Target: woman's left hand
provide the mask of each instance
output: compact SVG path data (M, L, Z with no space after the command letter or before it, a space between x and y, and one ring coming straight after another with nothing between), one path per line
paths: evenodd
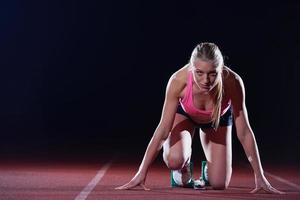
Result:
M255 175L255 180L256 188L249 193L259 193L260 191L264 191L269 193L280 194L285 194L285 192L280 191L271 186L271 185L265 177L263 176L259 178L258 179Z

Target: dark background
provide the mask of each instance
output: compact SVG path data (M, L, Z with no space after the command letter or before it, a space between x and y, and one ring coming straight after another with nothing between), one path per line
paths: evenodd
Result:
M194 47L198 43L207 41L216 43L227 58L224 62L244 79L249 117L263 160L284 160L295 164L299 155L299 137L300 90L298 78L300 62L299 56L300 34L300 4L285 1L284 3L262 1L250 4L225 1L130 1L13 1L1 2L0 19L1 26L0 39L0 90L1 94L0 109L0 154L5 156L24 155L31 157L49 155L99 155L103 153L138 153L141 157L159 121L167 82L172 73L186 64ZM235 135L233 139L233 154L237 157L244 155Z

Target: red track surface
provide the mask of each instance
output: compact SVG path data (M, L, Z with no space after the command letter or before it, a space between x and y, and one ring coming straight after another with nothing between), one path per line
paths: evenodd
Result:
M149 172L146 185L152 189L149 191L144 191L140 188L122 191L114 190L115 187L125 183L133 176L138 166L139 161L127 161L115 160L103 177L100 181L88 196L87 200L105 199L112 200L123 199L121 200L150 199L172 200L187 199L206 199L210 200L221 199L236 199L240 200L247 199L284 199L288 200L295 199L300 199L300 190L287 184L267 176L274 187L288 193L284 195L266 194L262 193L258 194L248 194L254 188L254 181L252 172L248 165L238 166L234 164L232 179L228 189L219 191L208 189L204 191L182 188L171 188L169 185L169 171L163 163L160 162L154 163ZM70 200L75 198L95 176L101 167L108 161L104 160L102 163L86 162L79 164L72 162L65 163L61 162L57 163L43 162L8 162L0 164L0 200L6 200L45 199L49 200L56 199ZM265 165L265 171L285 179L299 186L300 186L300 167L288 165ZM195 162L195 177L199 176L200 172L200 166Z

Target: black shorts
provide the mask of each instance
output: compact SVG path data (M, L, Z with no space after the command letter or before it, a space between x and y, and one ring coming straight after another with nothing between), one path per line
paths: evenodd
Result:
M198 123L191 119L190 115L187 114L183 109L180 103L179 104L176 113L181 114L185 116L189 119L195 124L196 128L206 129L207 128L213 128L213 126L212 122L208 123ZM220 118L219 126L229 126L233 124L232 107L230 107Z

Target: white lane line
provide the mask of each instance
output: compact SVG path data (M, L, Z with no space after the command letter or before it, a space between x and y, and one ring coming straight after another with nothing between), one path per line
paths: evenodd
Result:
M75 199L76 200L85 200L88 196L89 194L94 188L102 178L105 174L106 172L109 168L113 161L112 159L111 161L107 163L100 169L96 175L77 196Z
M295 188L299 190L300 190L300 186L285 179L278 176L277 176L265 171L264 174L269 176L283 183L285 183L285 184Z

